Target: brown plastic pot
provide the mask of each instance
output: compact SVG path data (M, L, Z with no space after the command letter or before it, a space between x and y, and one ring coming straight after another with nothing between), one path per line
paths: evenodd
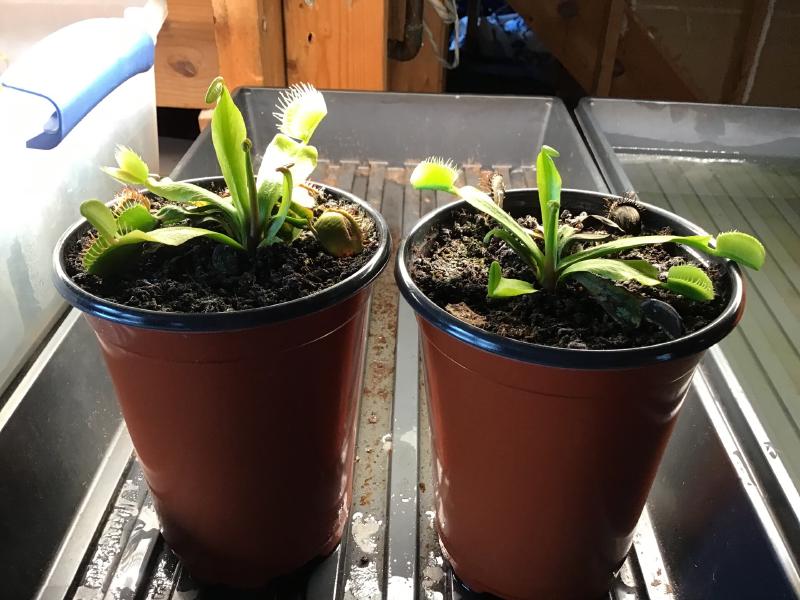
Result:
M387 264L391 240L384 219L365 203L344 191L328 188L328 192L358 204L374 221L380 244L374 256L360 270L331 288L301 299L265 308L226 313L200 314L163 313L125 307L91 295L74 284L65 271L63 251L86 231L87 222L77 223L60 241L55 254L56 285L65 298L84 313L97 334L125 419L160 518L165 539L194 576L201 580L252 588L330 552L340 541L351 503L355 431L372 282ZM216 178L194 182L212 183Z
M465 204L460 202L435 211L417 225L399 249L395 275L402 294L416 311L421 333L435 461L436 524L442 547L457 574L471 589L513 599L581 599L605 597L614 576L630 548L633 533L695 369L705 350L728 334L738 322L744 307L743 281L737 266L724 260L721 264L728 274L730 300L721 315L704 329L670 342L641 348L604 351L561 349L525 343L495 335L458 320L428 299L412 281L408 269L415 256L424 253L431 227ZM680 217L648 205L644 223L653 228L667 225L680 234L701 233L700 229ZM588 192L564 191L562 205L573 212L601 212L604 196ZM507 191L505 207L517 216L537 205L534 189Z

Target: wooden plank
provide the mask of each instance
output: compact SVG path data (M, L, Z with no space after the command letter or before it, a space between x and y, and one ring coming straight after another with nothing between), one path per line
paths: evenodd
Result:
M214 20L214 29L219 61L220 71L230 89L245 86L261 86L282 87L286 85L282 11L280 0L211 0Z
M609 95L620 35L624 24L624 12L625 4L624 0L610 0L607 5L606 29L604 35L596 71L594 86L592 93L596 96L605 96Z
M387 0L374 0L355 2L338 2L318 0L283 0L284 13L287 83L309 82L321 89L386 90L388 78L387 54L388 25L387 21L388 9Z
M200 111L198 117L198 122L199 130L202 131L209 125L213 116L214 108L208 108Z
M318 159L317 165L309 178L308 177L309 181L319 183L323 183L327 177L330 165L330 161L327 159Z
M438 51L434 47L425 32L423 36L423 42L418 55L410 61L402 61L388 60L388 84L389 90L399 92L419 92L438 93L444 91L445 77L444 68L438 57L445 53L448 28L441 19L429 2L425 2L423 18L430 30ZM390 35L394 38L399 38L402 34L402 26L405 16L404 11L405 3L398 0L392 0L392 17L390 21L391 27ZM395 14L398 7L401 8L399 26Z
M395 244L399 243L402 236L403 227L405 183L404 180L405 170L401 167L391 167L386 170L385 175L384 189L382 197L381 212L389 225L392 237Z
M727 64L727 68L722 82L718 100L722 102L731 102L735 96L737 87L742 75L743 64L747 51L746 44L753 30L758 25L751 20L757 3L762 0L746 0L743 10L738 14L738 23L733 36L733 49Z
M750 0L749 4L742 13L740 17L742 25L740 32L741 38L738 55L731 62L731 66L726 76L723 101L732 103L743 104L748 102L754 83L764 45L770 26L774 9L775 0Z
M219 73L212 9L209 0L169 0L167 18L158 36L155 58L155 68L157 99L157 106L185 108L205 108L204 97L209 84Z
M381 210L381 202L383 195L383 191L387 166L387 162L377 161L370 161L369 168L369 176L365 199L372 207L379 211Z
M800 3L787 1L777 2L775 12L761 54L759 65L751 93L747 101L748 104L759 105L800 106L800 78L795 75L800 72L800 53L798 49L800 38L797 34L800 29Z
M466 181L466 185L477 187L479 186L481 173L481 164L470 163L472 164L464 164L463 169L464 177Z
M336 187L346 191L351 191L353 187L355 172L359 162L353 161L342 161L340 164L340 168L337 176Z
M421 192L413 187L410 182L410 177L413 171L413 166L406 164L405 175L404 179L405 183L404 201L403 208L403 235L406 236L414 226L421 216Z
M596 0L592 2L543 2L539 0L512 0L508 3L521 15L536 34L586 92L591 92L595 82L599 57L599 50L602 46L606 25L609 0Z
M661 46L655 35L639 18L631 7L625 4L625 28L619 39L617 54L618 67L612 79L610 95L616 97L654 99L678 101L693 101L705 100L675 59L671 58Z

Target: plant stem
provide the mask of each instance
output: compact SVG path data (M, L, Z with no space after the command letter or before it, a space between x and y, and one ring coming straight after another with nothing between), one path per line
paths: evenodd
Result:
M557 280L555 266L554 255L550 253L546 253L544 262L541 283L543 288L551 291L555 291Z
M260 225L260 219L256 188L251 156L251 150L252 144L249 139L245 139L242 145L245 156L246 175L249 201L249 213L250 213L247 244L248 251L254 256L260 240L260 233L262 229Z

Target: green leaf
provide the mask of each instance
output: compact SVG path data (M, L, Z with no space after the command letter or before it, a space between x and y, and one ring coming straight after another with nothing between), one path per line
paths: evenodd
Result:
M188 227L166 227L148 232L133 230L111 242L102 238L95 241L85 253L83 259L83 265L88 273L101 276L106 276L119 272L138 250L138 247L147 242L173 246L177 246L195 238L205 236L218 242L226 244L240 250L245 250L238 242L223 234L205 229Z
M286 135L307 143L317 127L327 114L327 107L323 95L310 84L305 83L293 85L281 94L277 109L274 115L278 120L279 131Z
M359 225L353 216L345 210L329 209L323 212L314 223L313 231L318 241L329 254L336 257L345 257L359 254L363 249L363 236Z
M101 171L105 173L123 184L135 186L143 185L145 183L133 175L121 169L113 167L101 167Z
M280 170L284 179L281 202L278 212L271 222L268 229L262 244L269 245L274 243L279 232L285 221L292 203L293 179L290 169L281 167Z
M714 299L713 284L703 270L693 265L684 265L674 266L669 269L666 282L660 281L658 268L643 260L626 260L597 258L584 260L569 266L561 272L560 279L580 273L590 273L596 276L615 281L625 281L634 280L644 285L651 286L660 286L691 299L703 301Z
M117 145L115 152L115 159L120 169L135 178L138 182L143 183L149 175L149 170L148 166L139 155L130 148L122 145Z
M83 202L80 207L80 213L93 226L100 236L110 241L116 239L117 228L114 215L111 209L103 203L96 199L92 199Z
M299 186L295 186L292 193L292 204L290 208L290 213L297 217L309 220L313 220L313 212L312 207L307 207L303 204L298 204L297 199L298 191L307 192L305 189ZM316 204L315 200L314 204Z
M559 262L558 269L562 270L579 261L603 256L646 245L657 245L667 243L675 243L690 247L709 255L733 260L751 268L758 269L763 265L765 258L765 251L763 246L755 237L739 232L728 232L720 234L715 240L711 235L678 236L668 235L640 236L619 239L592 247L565 257Z
M708 301L713 299L715 294L711 280L703 270L693 265L678 265L670 268L667 274L667 280L662 286L674 292L696 301Z
M536 162L537 167L536 174L539 199L546 246L546 253L550 252L549 248L555 249L557 226L560 209L560 199L562 180L552 158L560 156L558 152L550 146L544 145L538 155ZM552 239L548 245L548 238Z
M307 180L317 165L318 153L315 147L300 143L285 135L279 133L272 140L266 150L261 163L256 181L258 202L265 219L271 215L274 205L281 196L283 185L283 177L277 169L289 166L294 181L299 184Z
M717 256L728 258L753 269L757 270L761 268L765 262L766 254L764 247L759 240L752 236L741 232L732 231L719 234L716 238L715 250Z
M249 233L247 241L248 248L253 252L258 245L266 222L266 210L262 211L257 198L257 194L253 172L252 159L251 154L252 144L250 140L246 138L242 145L242 151L244 155L245 163L246 184L248 195L249 217Z
M310 211L316 206L317 202L315 197L311 195L311 194L307 188L301 185L295 185L292 196L293 210L297 210L297 207L301 208L305 211Z
M213 240L230 246L244 252L244 248L240 243L226 235L221 233L201 228L187 227L175 226L177 227L165 227L149 232L133 231L118 239L116 244L133 244L147 242L157 243L170 246L177 246L197 237L207 237Z
M642 319L642 313L641 298L607 279L599 277L588 272L576 272L571 273L571 277L581 284L592 297L613 319L623 327L635 329L640 326Z
M90 274L104 277L112 275L120 272L139 250L139 247L131 245L123 246L112 245L109 241L104 238L97 238L85 251L82 258L82 263L86 272Z
M155 216L165 226L171 225L187 219L194 221L200 219L219 214L221 210L215 205L207 204L196 206L192 205L188 206L180 205L167 205L158 210Z
M257 187L260 188L266 180L282 181L282 177L275 171L280 167L290 167L293 178L298 184L306 180L316 167L318 159L318 150L314 147L297 141L283 134L277 134L271 141L266 150L262 159L257 179Z
M530 254L525 246L513 235L505 229L498 227L491 230L487 233L483 240L483 244L487 244L495 237L502 240L527 264L536 271L539 267L532 259Z
M238 108L233 101L223 79L219 77L212 82L205 98L212 101L216 100L217 104L212 115L211 126L212 141L221 170L235 205L240 213L247 215L249 204L245 158L241 148L246 136L246 129L242 115Z
M179 181L174 181L168 177L157 179L150 177L146 183L147 189L159 196L167 200L181 204L198 204L207 203L216 206L231 215L236 214L232 200L228 197L222 197L212 191L191 183Z
M205 104L211 104L216 102L219 100L226 89L223 76L217 76L210 84L207 90L205 98Z
M522 280L506 278L502 277L502 273L500 265L496 260L491 265L488 274L488 283L487 296L490 298L506 298L533 293L537 291L531 283Z
M657 268L644 260L627 260L598 258L584 260L574 264L561 271L559 279L567 277L575 273L584 272L615 281L625 281L634 280L644 285L651 286L657 286L661 284L658 278L659 272Z
M558 237L558 223L560 208L561 178L553 160L559 153L551 147L544 145L537 157L537 183L545 247L542 271L540 280L545 288L554 289L557 279L556 270L561 248Z
M687 236L659 235L628 237L597 245L569 255L561 259L558 265L559 272L573 264L583 260L605 256L638 247L649 245L657 245L671 242L683 244L706 252L714 250L708 244L713 238L708 235Z
M116 218L116 228L119 235L123 235L134 230L150 231L158 225L158 219L143 205L138 203L125 206Z
M541 270L544 256L526 229L500 207L495 204L487 194L471 186L465 186L456 190L455 193L473 207L493 218L517 240L518 244L512 247L526 263L531 264L538 275Z
M146 182L147 189L155 194L173 202L192 205L199 208L204 205L210 205L219 210L218 220L226 231L232 233L234 237L242 242L246 240L247 233L246 224L246 216L237 209L229 197L224 198L202 187L186 182L176 182L167 177L157 180L150 176Z
M127 147L119 145L115 151L115 157L118 167L101 167L102 171L124 184L137 186L144 185L149 176L149 170L147 164L134 151Z
M411 175L410 182L415 189L426 190L446 191L455 194L454 184L458 176L458 172L453 161L437 157L428 157L417 165Z

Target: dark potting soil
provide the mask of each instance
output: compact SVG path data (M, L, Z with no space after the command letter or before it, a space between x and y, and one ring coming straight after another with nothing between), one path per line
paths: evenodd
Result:
M304 297L332 286L359 270L374 254L379 244L374 224L369 216L354 203L334 198L327 198L314 209L316 217L326 208L337 208L349 211L361 225L364 238L362 252L352 257L337 258L327 253L310 232L304 232L292 244L277 244L259 249L254 260L234 249L199 237L177 247L147 245L136 259L115 277L98 277L85 272L81 263L81 251L90 239L89 232L67 250L67 274L85 291L110 301L131 307L166 312L211 313L260 308Z
M494 238L487 246L482 241L486 233L495 226L488 217L468 207L451 212L453 218L434 227L426 244L424 255L415 255L409 271L414 281L431 300L455 316L484 330L518 340L548 346L578 349L614 349L638 347L669 341L667 333L650 321L643 321L639 329L623 328L577 283L569 280L559 285L556 293L544 290L532 294L505 299L487 299L487 270L494 259L501 264L504 277L534 281L533 273L504 242ZM682 317L687 333L699 330L717 317L728 302L730 288L727 275L713 265L706 271L714 285L716 297L710 302L695 302L661 288L652 288L633 282L624 284L625 288L643 297L659 299L672 305ZM645 259L665 272L673 265L692 262L674 245L644 247L620 253L617 258ZM537 223L531 216L518 221L532 230ZM669 234L668 230L643 232L643 234ZM604 230L587 226L586 231Z

